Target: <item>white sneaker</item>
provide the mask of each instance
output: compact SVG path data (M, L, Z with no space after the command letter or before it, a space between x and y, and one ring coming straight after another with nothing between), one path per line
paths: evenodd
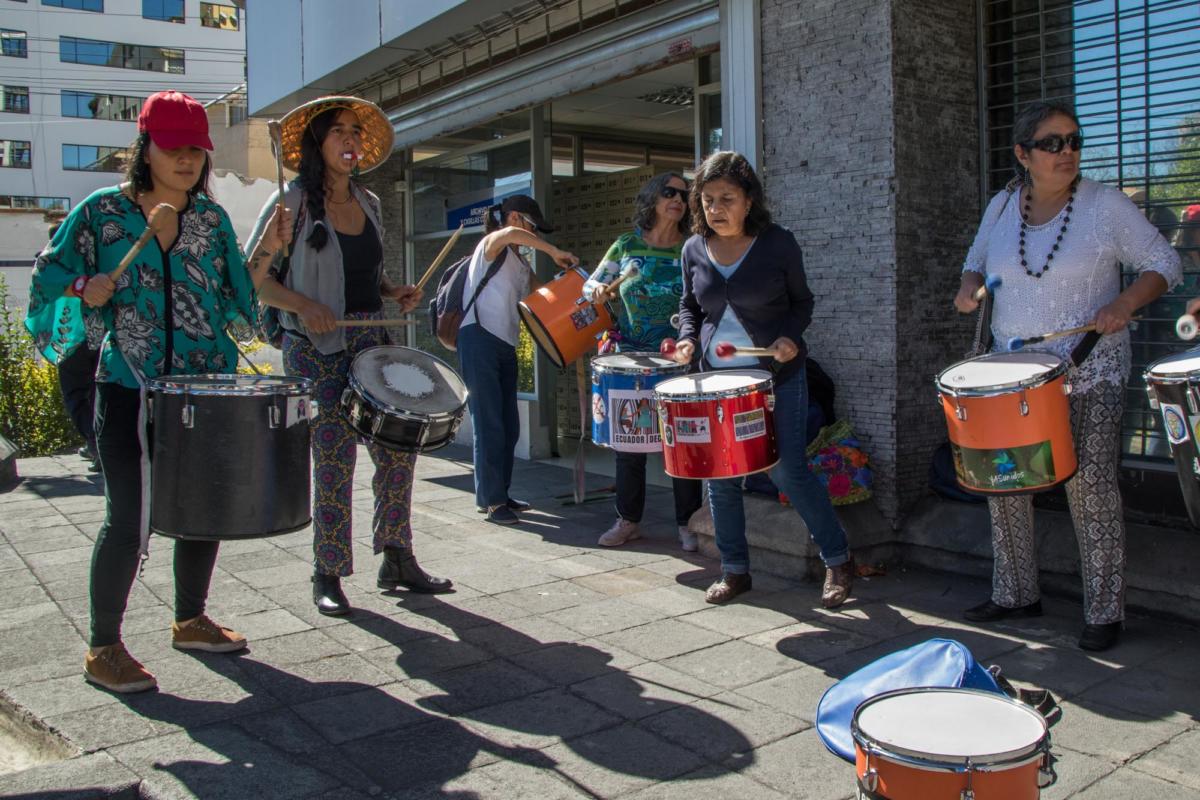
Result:
M597 544L607 547L615 547L620 546L630 541L640 538L639 524L619 517L613 526L600 536Z
M678 526L678 532L682 550L686 552L698 552L698 543L697 534L689 529L687 526Z

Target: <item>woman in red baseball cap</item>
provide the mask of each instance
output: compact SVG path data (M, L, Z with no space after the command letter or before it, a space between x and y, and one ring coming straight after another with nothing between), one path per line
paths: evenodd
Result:
M144 429L142 388L146 380L163 375L233 372L236 366L237 347L225 328L237 320L254 321L257 315L256 290L275 251L291 236L289 220L274 218L248 259L242 253L227 213L207 194L211 144L205 110L195 99L173 90L154 94L144 102L138 121L138 136L131 148L125 183L96 191L73 210L36 261L26 324L44 356L55 364L87 341L102 345L97 377L96 422L97 447L106 484L106 516L95 541L90 580L91 618L90 645L84 668L85 679L117 693L154 689L156 679L128 653L121 641L121 623L149 528L143 502ZM174 648L230 653L246 647L244 636L216 624L203 613L219 544L178 539L175 543L175 620L172 630ZM109 276L147 228L156 234L125 270Z

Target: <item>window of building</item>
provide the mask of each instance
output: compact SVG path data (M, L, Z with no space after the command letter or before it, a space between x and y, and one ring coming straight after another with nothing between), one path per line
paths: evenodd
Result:
M42 5L61 8L97 12L102 13L104 9L103 4L103 0L42 0Z
M227 125L232 126L244 121L247 117L247 109L246 105L242 103L232 102L227 105Z
M31 169L31 141L0 139L0 167Z
M128 44L63 36L60 40L60 62L73 63L176 74L185 74L185 55L183 50L143 45Z
M185 23L184 0L142 0L142 16L146 19L165 21L176 23Z
M125 172L128 157L128 148L120 147L68 144L62 144L62 161L64 170L108 172Z
M70 200L66 197L32 196L6 195L0 195L0 209L35 209L68 211L70 207Z
M0 29L0 55L11 57L23 58L27 58L27 49L26 32L22 31L7 29Z
M1134 365L1129 378L1121 441L1124 465L1138 468L1171 470L1169 445L1160 415L1149 408L1141 375L1148 364L1184 346L1174 334L1174 323L1190 298L1200 293L1200 249L1194 232L1181 222L1185 209L1200 202L1200 52L1196 47L1196 6L1167 0L1076 0L1051 6L1036 0L994 0L981 6L985 105L982 132L987 153L983 176L984 202L1012 176L1011 127L1016 114L1029 101L1045 98L1073 104L1086 137L1081 163L1083 175L1124 189L1183 257L1184 283L1143 310L1141 323L1131 332ZM1126 283L1133 279L1132 265L1125 265Z
M0 85L0 111L11 113L29 114L30 110L29 103L29 88L25 86L18 86Z
M62 90L61 95L61 114L65 117L122 121L136 121L144 98L130 96L99 94L69 90Z
M200 2L200 21L203 26L213 28L236 31L240 28L239 9L234 6L212 3Z

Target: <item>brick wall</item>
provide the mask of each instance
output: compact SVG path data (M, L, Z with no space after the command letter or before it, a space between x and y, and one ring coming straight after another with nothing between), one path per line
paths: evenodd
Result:
M894 0L894 60L896 189L897 393L896 425L898 461L895 469L899 507L905 511L925 491L930 453L947 435L933 384L935 373L963 357L973 338L975 317L956 314L951 304L958 287L961 265L979 220L979 148L977 99L976 22L974 4L966 0Z
M969 342L969 320L958 319L950 307L960 264L978 216L978 166L975 112L975 14L969 0L764 0L762 34L764 141L763 177L775 218L797 235L818 306L807 339L812 354L838 382L837 412L850 420L873 461L879 509L895 525L925 488L930 450L945 437L931 382L934 372L959 357Z
M894 521L899 514L896 486L896 320L893 122L891 3L874 0L763 0L761 33L764 130L763 177L775 219L794 233L803 249L807 274L816 299L815 317L806 337L811 353L837 382L837 412L851 421L871 458L877 475L877 501L884 515Z

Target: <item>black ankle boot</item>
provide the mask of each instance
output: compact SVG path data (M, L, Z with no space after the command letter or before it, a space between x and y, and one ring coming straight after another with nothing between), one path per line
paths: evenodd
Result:
M417 563L411 548L385 547L383 553L384 557L379 570L377 584L380 589L394 590L402 586L414 592L434 594L452 591L453 584L449 579L433 577L424 572Z
M326 575L317 573L312 576L313 586L313 599L319 613L329 616L338 616L348 614L351 608L347 599L340 585L340 577L333 575Z

